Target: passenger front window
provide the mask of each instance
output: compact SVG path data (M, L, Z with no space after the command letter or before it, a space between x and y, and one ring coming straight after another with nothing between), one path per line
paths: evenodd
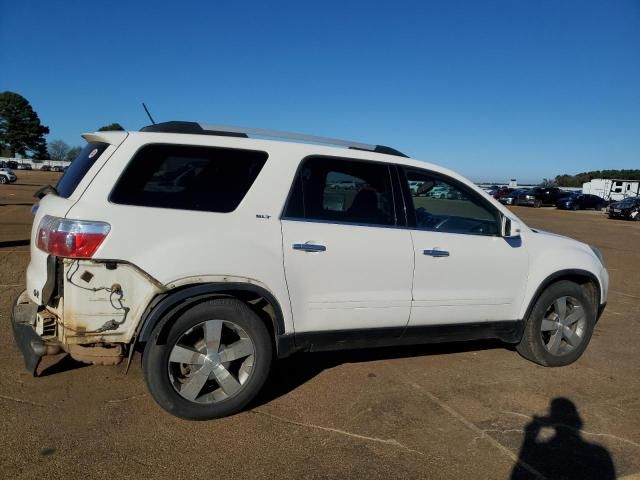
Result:
M458 182L418 170L406 169L406 175L415 211L415 225L417 229L451 233L456 233L493 236L499 233L499 213L489 205L474 192Z
M377 225L396 225L389 167L383 164L334 158L313 157L306 160L300 168L291 193L284 217L290 219L319 220L340 223L351 223Z

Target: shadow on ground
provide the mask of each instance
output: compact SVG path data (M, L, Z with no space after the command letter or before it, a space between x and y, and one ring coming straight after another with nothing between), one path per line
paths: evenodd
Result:
M388 347L308 353L304 352L297 353L285 359L278 360L274 364L270 378L252 406L256 407L270 402L288 393L309 381L325 370L333 368L345 363L357 363L393 359L437 355L494 349L509 349L513 347L496 340L484 340L480 341L460 342L445 344L437 344L395 347Z
M76 361L69 354L64 354L59 360L52 364L42 369L40 373L36 376L40 377L44 377L82 368L90 366L88 364Z
M30 245L30 240L28 239L24 239L26 240L16 240L4 241L0 241L0 248L14 247L19 246L26 246Z
M600 445L585 441L581 435L583 423L576 406L571 400L560 397L552 400L549 409L549 415L545 417L533 416L531 421L525 428L525 434L518 461L511 475L511 480L547 479L584 480L612 480L616 478L614 463L608 450Z

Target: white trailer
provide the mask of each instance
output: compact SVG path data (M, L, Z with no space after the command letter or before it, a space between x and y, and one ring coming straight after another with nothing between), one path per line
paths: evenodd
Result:
M640 196L640 181L636 180L612 179L592 179L591 181L583 184L582 193L596 195L610 201L619 201L625 198L630 197Z

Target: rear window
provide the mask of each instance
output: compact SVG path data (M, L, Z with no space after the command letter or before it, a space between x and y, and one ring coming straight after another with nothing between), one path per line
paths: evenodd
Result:
M251 187L266 161L268 156L266 152L223 148L176 145L152 144L140 149L125 169L111 194L110 199L113 203L142 206L226 213L235 210Z
M68 198L73 192L91 167L103 153L109 145L108 143L92 142L86 145L75 159L69 166L57 183L56 188L58 195L64 198Z

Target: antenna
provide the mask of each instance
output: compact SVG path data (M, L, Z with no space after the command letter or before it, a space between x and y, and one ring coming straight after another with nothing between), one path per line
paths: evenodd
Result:
M153 124L155 125L156 123L153 119L147 107L143 101L142 104L142 105L145 111L152 123Z

